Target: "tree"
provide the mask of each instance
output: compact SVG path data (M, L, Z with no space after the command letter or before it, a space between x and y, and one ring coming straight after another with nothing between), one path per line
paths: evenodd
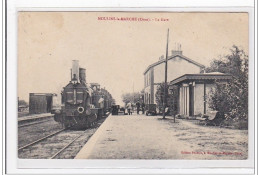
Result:
M136 103L139 99L140 102L141 98L141 93L139 92L134 92L132 93L126 93L122 94L121 99L122 97L122 101L126 104L130 102L132 103Z
M177 86L173 86L169 87L168 83L166 86L166 93L167 91L166 98L167 102L166 107L169 107L172 114L175 115L177 113L178 107L178 88ZM163 109L164 93L164 89L165 83L161 83L157 86L157 90L155 94L155 99L157 106L158 107L160 112L162 112L164 108ZM171 93L168 93L169 92Z
M158 107L160 112L162 112L164 107L163 105L164 99L164 89L165 83L161 83L157 85L157 90L155 94L155 99L157 106ZM166 85L166 91L167 93L169 88L169 87L170 86ZM168 92L166 95L166 99L168 100L168 97L169 99Z
M219 72L226 73L232 75L232 79L226 84L221 83L216 81L216 89L211 92L209 99L209 106L215 110L218 110L225 120L233 121L242 121L242 120L247 122L248 116L248 57L243 50L239 49L237 46L233 46L231 50L230 49L231 53L219 60L213 60L210 66L205 70L208 72Z

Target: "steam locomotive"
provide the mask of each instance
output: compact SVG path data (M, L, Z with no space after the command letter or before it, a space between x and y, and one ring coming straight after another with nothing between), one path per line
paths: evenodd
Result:
M76 128L87 128L93 125L96 121L98 119L104 115L108 115L110 108L112 104L112 97L110 93L104 89L100 89L100 85L96 83L91 83L89 88L86 82L86 70L79 67L79 61L74 59L71 71L71 80L63 89L61 93L61 97L62 105L60 110L54 110L54 120L64 125L65 128L71 127Z

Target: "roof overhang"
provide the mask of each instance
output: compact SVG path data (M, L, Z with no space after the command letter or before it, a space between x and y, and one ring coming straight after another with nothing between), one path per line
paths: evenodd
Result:
M176 85L186 81L195 80L228 80L232 79L232 75L226 74L205 74L201 73L203 74L186 74L175 79L170 82L170 85Z
M179 57L195 65L196 65L201 68L205 68L205 66L185 56L184 55L176 54L177 55L173 55L168 58L168 60L170 60L174 58ZM155 63L154 63L147 67L147 68L144 72L143 74L145 75L147 71L153 67L154 67L160 64L165 62L165 59L159 61Z

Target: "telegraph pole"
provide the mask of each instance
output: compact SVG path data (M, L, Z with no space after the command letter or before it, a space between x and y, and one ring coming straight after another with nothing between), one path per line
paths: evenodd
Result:
M165 68L165 78L164 89L164 93L163 108L163 119L165 119L165 112L167 101L167 94L165 93L169 93L167 91L167 72L168 56L168 50L169 34L169 29L168 27L167 38L166 53Z

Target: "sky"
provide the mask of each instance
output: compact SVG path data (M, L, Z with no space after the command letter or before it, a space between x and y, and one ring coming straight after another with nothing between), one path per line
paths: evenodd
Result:
M243 49L248 53L248 13L176 13L154 12L60 12L19 12L18 17L18 98L29 101L29 93L55 93L60 94L62 88L68 84L70 80L70 71L72 64L72 60L79 60L80 67L86 68L87 83L98 83L109 91L115 99L117 104L122 104L121 96L123 93L141 91L144 87L144 82L143 73L149 65L159 60L160 55L165 55L166 51L167 30L169 27L169 54L175 47L176 43L180 43L182 47L183 55L208 67L212 60L228 53L232 45L236 45ZM135 18L137 21L123 20L117 20L117 18Z

